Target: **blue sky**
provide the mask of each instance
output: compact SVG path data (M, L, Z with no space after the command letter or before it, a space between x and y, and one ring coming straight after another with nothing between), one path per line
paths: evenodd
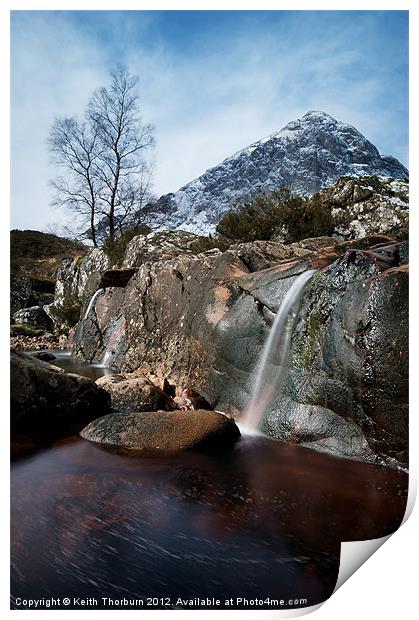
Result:
M12 14L12 227L44 229L54 222L63 223L69 215L51 208L48 182L54 175L46 144L49 128L55 116L81 114L93 90L108 82L109 71L119 62L140 76L142 117L156 126L156 170L153 190L159 195L177 189L244 146L271 133L309 110L323 110L355 126L384 153L393 155L407 165L408 115L408 15L402 11L110 11L99 12L63 11L35 12L19 11Z

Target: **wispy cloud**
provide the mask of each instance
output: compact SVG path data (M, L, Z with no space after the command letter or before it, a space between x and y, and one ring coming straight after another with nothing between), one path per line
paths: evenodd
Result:
M81 113L95 87L107 82L109 69L118 62L124 62L141 77L143 113L146 120L155 124L157 133L155 192L161 194L176 189L242 147L274 131L310 109L321 109L358 127L380 150L394 155L406 163L407 137L407 19L405 13L349 12L235 13L202 13L106 12L85 14L32 12L14 14L12 33L13 90L12 215L14 226L40 228L48 223L66 217L49 208L48 180L55 172L49 167L46 140L50 124L56 115Z

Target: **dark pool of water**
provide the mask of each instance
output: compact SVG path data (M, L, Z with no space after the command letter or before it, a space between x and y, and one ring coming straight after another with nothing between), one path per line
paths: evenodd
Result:
M71 597L98 597L98 608L106 608L100 597L135 599L164 598L153 608L176 607L178 598L213 597L223 600L238 597L250 599L307 599L301 605L313 605L326 599L333 592L339 569L340 542L381 537L395 531L403 518L407 494L407 476L403 472L331 457L294 445L288 445L261 437L243 437L231 451L215 455L185 452L169 456L145 456L106 450L74 437L16 460L12 465L12 598Z
M72 356L70 351L50 350L48 352L54 355L56 359L52 360L50 363L63 369L67 372L78 374L89 378L95 380L107 374L112 374L111 370L99 364L90 364L82 360Z

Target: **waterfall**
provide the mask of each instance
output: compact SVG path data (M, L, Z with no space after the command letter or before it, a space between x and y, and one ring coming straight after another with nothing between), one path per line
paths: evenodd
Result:
M125 327L125 318L121 315L114 323L112 327L110 328L110 332L104 353L101 363L104 367L108 367L114 356L119 344L119 341L123 334Z
M308 270L298 277L287 292L278 311L261 354L255 373L255 381L250 400L243 412L240 422L245 431L257 432L265 409L280 392L287 375L290 344L300 304L306 284L315 272L315 270Z
M106 290L102 288L96 291L91 298L89 302L88 306L84 315L83 320L86 320L90 312L94 306L98 297Z

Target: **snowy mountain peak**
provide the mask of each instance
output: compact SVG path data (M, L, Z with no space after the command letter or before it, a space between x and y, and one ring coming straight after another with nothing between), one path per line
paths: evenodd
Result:
M311 110L304 114L300 120L302 121L311 119L315 122L329 121L335 124L340 123L336 119L329 114L323 111Z
M153 229L181 229L202 234L213 232L222 215L240 202L246 201L258 194L284 187L301 194L308 195L334 183L342 176L360 176L373 175L401 179L408 176L408 171L399 161L390 156L381 156L377 148L354 127L344 123L321 111L309 111L299 119L290 122L280 130L240 150L183 187L175 193L164 195L154 204L149 206L148 223Z

